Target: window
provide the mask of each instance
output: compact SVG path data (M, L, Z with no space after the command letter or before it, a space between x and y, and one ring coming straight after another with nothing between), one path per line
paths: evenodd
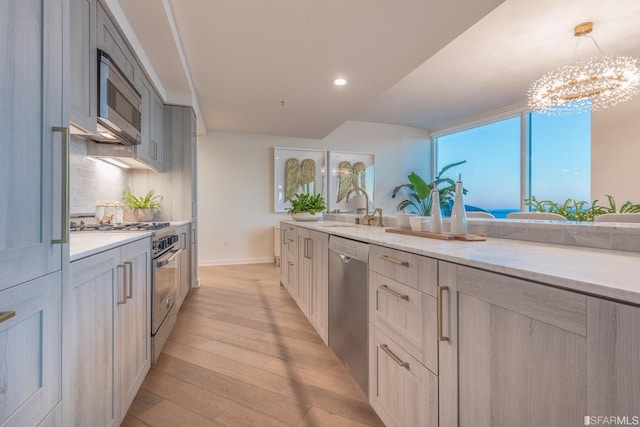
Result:
M461 172L465 189L469 192L465 196L465 204L491 212L498 218L504 218L508 212L526 210L524 199L534 196L539 200L549 200L562 203L568 198L590 201L590 135L591 117L589 113L570 116L551 116L535 113L524 113L513 117L437 137L435 141L435 171L440 171L445 165L464 160L468 162L446 172L443 176L455 179ZM522 127L526 127L526 132L521 132Z
M530 194L535 196L539 200L549 200L557 202L563 202L568 198L579 200L590 201L591 137L591 114L581 114L570 116L549 116L533 112L530 116Z

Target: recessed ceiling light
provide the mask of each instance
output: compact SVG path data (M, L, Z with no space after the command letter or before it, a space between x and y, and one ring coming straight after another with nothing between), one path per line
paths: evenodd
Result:
M334 80L334 84L338 86L342 86L347 84L347 81L343 78L336 78L338 79Z

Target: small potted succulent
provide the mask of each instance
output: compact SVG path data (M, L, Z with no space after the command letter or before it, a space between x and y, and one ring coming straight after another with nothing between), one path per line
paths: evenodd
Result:
M294 195L294 197L289 199L292 207L287 209L287 210L291 215L294 220L300 220L305 221L314 220L318 220L322 218L323 212L326 208L326 204L322 194L315 194L315 195L304 193L298 193Z
M122 199L125 205L130 208L135 221L142 222L150 221L154 218L155 212L161 207L160 200L161 197L154 194L155 193L153 189L149 190L144 196L136 196L132 194L130 188L128 187L123 190L123 195Z

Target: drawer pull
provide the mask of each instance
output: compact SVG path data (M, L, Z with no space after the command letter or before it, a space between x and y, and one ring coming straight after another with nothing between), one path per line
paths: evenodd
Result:
M386 261L402 266L407 267L409 267L409 262L407 261L403 261L393 258L390 257L386 255L380 255L379 258Z
M389 349L387 344L381 344L380 347L390 358L400 366L408 370L409 370L409 364L408 362L404 362Z
M10 311L6 312L0 312L0 323L2 323L7 320L15 316L16 312L14 311Z
M448 291L450 287L446 286L439 286L437 289L437 337L438 341L449 341L449 337L445 336L443 333L443 299L442 295L444 291Z
M379 288L394 296L403 300L407 301L409 300L409 296L405 294L402 294L390 288L386 285L379 285Z

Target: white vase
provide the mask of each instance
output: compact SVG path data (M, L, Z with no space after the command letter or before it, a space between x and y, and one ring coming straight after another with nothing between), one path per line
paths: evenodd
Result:
M456 183L455 188L455 197L451 215L451 233L454 235L463 235L467 234L467 221L463 198L463 186L460 176Z
M439 199L439 191L435 187L432 193L432 203L429 230L432 233L442 233L442 220L440 204Z

